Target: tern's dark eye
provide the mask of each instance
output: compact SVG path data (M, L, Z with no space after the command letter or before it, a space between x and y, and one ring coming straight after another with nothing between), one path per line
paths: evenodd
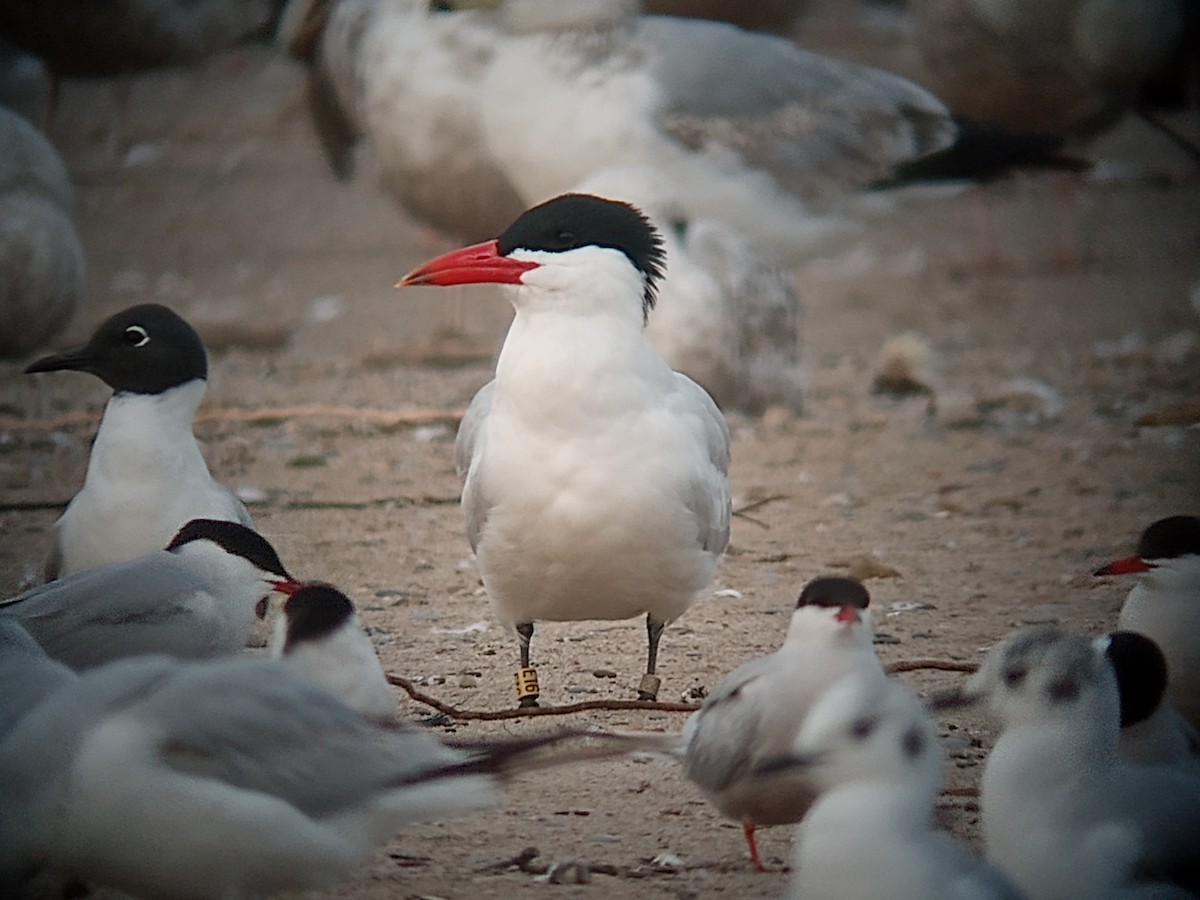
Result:
M446 0L431 0L428 6L429 11L433 13L447 13L453 11L453 6Z
M140 326L133 325L126 328L124 332L124 340L126 344L135 347L140 347L148 343L150 339L146 330Z
M1047 694L1052 702L1057 703L1070 702L1077 698L1080 692L1079 682L1071 676L1064 676L1051 682L1046 688Z
M1023 667L1013 667L1005 670L1003 674L1003 678L1006 685L1011 688L1016 688L1020 686L1024 680L1027 674L1027 670Z
M853 722L850 729L850 733L853 738L858 741L862 741L868 738L874 731L877 723L874 718L862 718Z
M916 758L923 752L925 744L925 740L920 731L914 728L906 732L903 737L901 744L904 754L909 758Z

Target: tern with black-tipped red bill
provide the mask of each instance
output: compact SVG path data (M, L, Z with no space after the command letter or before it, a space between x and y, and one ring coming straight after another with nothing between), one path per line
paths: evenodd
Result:
M270 650L272 656L278 658L319 683L353 709L369 718L387 720L395 716L396 699L374 647L350 599L331 585L313 582L300 585L284 602L281 615L277 617Z
M25 372L79 371L96 375L113 389L93 444L84 482L56 524L55 543L45 568L48 580L160 550L187 521L200 518L221 519L253 526L244 504L230 490L212 478L193 432L193 421L207 386L207 355L200 338L190 324L172 310L159 304L141 304L118 312L100 324L84 347L42 358L27 366Z
M265 618L271 593L290 594L299 584L284 567L272 546L255 531L232 521L198 519L186 524L164 549L130 560L90 569L47 583L0 603L0 617L18 621L52 657L80 670L129 656L154 653L181 658L200 658L233 653L243 648L254 633L256 619Z
M1134 555L1114 560L1094 571L1097 576L1136 574L1137 580L1124 601L1117 623L1118 629L1143 633L1158 645L1166 659L1170 671L1167 693L1169 703L1195 727L1200 729L1200 516L1175 515L1155 521L1142 532Z
M519 700L533 705L540 690L529 660L535 621L615 620L646 614L649 654L639 693L648 700L658 696L657 651L663 628L684 613L712 581L730 532L729 433L722 414L709 395L692 380L672 370L644 338L643 329L664 263L659 237L650 222L632 205L584 194L564 194L525 212L496 239L452 252L421 265L402 279L400 286L499 283L516 312L499 356L494 379L477 393L460 424L455 450L458 469L465 478L462 501L470 543L495 614L520 637Z
M754 835L757 827L799 822L818 792L812 781L798 768L767 776L757 771L764 761L788 752L801 723L822 694L841 677L856 672L883 680L884 670L874 650L869 591L856 580L838 576L823 576L809 581L800 594L782 647L774 654L746 662L720 682L684 726L682 755L685 773L723 815L741 822L754 867L765 872Z

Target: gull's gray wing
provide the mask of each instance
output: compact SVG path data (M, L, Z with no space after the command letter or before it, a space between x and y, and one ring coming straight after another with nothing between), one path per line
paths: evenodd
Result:
M51 656L75 668L85 668L130 655L159 652L183 657L203 656L218 650L212 645L219 629L208 628L210 620L188 604L206 585L172 553L159 551L133 560L83 571L34 588L0 604L0 616L17 620Z
M747 164L767 170L786 190L815 203L889 175L895 165L951 145L957 133L946 107L930 93L898 75L803 50L785 38L740 30L727 24L693 19L651 16L641 18L634 40L642 46L659 90L658 116L662 126L688 147L739 155Z
M675 373L676 390L668 400L677 415L688 418L693 424L695 436L710 465L707 471L700 469L687 488L685 502L699 523L703 549L720 556L728 544L731 513L731 499L727 476L730 460L730 437L727 424L720 410L707 392L694 381L681 373Z
M468 539L474 551L491 503L477 473L472 477L471 466L478 453L477 445L483 438L483 426L491 411L495 385L494 379L485 385L475 394L460 423L455 442L455 463L458 474L464 479L462 505L466 518Z

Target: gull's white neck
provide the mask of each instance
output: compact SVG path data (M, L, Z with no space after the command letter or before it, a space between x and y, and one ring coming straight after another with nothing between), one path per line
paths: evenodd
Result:
M98 478L144 480L156 473L186 470L203 461L192 430L193 419L206 390L206 381L197 379L158 394L118 393L108 403L92 449L86 481Z

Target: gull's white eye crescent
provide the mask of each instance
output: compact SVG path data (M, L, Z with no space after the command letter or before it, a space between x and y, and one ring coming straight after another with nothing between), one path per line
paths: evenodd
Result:
M137 325L133 325L126 328L124 334L125 342L131 346L136 347L141 347L148 343L150 339L148 333L143 327Z

